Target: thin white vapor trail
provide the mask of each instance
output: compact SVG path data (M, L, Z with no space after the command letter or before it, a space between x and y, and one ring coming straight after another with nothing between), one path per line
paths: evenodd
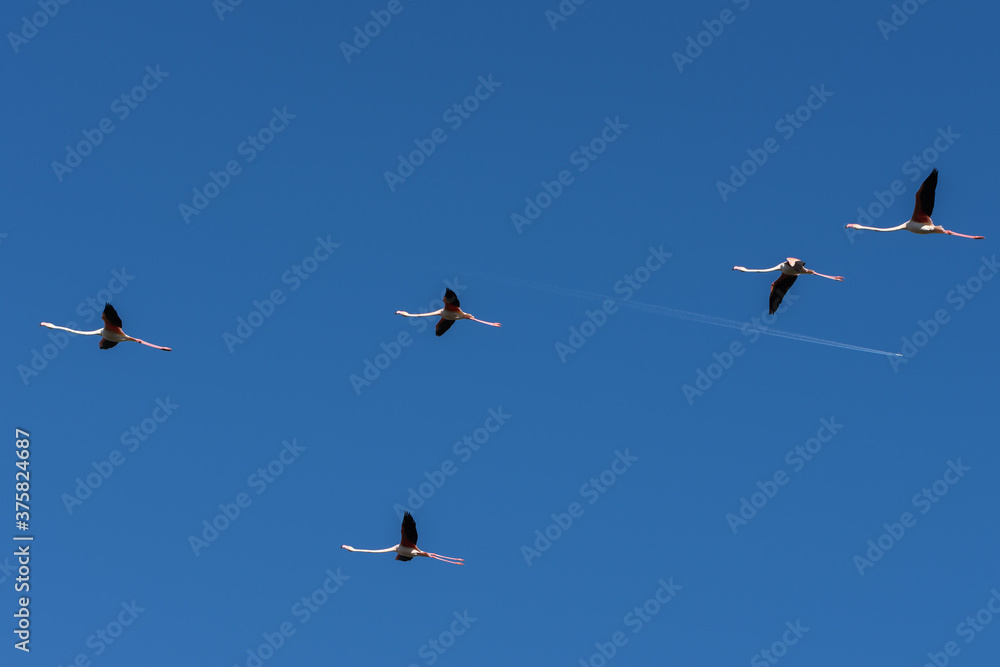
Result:
M763 329L746 322L740 322L719 317L652 304L613 298L606 295L575 289L538 283L516 279L492 277L498 280L517 285L580 298L605 300L611 298L620 305L651 313L715 326L740 330L750 329L761 334L844 349L886 356L901 356L900 354L779 330L771 328Z

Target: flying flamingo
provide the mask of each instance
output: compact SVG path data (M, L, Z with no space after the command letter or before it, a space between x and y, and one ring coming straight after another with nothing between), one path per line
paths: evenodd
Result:
M443 335L452 325L456 320L463 319L467 319L485 324L490 326L501 327L500 323L487 322L476 318L470 314L463 312L460 308L460 302L456 295L450 288L446 288L446 292L443 298L445 304L444 308L433 312L420 314L412 314L405 311L397 310L396 314L408 317L426 317L439 316L441 317L436 326L435 332L437 336Z
M405 512L401 526L401 539L400 544L385 549L371 550L358 549L344 544L341 548L354 552L371 553L381 553L394 552L398 553L395 560L404 561L410 561L414 557L428 557L453 564L464 565L463 559L443 556L418 549L416 545L418 538L415 522L410 512Z
M58 326L45 322L40 323L40 326L80 335L98 335L102 337L99 343L100 349L111 349L120 342L131 341L157 349L171 352L171 348L158 346L127 335L122 330L122 322L118 314L110 303L106 303L102 316L105 328L93 331L80 331Z
M738 270L744 272L759 273L780 271L782 275L771 284L769 314L774 314L786 293L799 275L815 275L838 281L844 281L843 276L831 276L819 273L806 268L804 262L796 258L788 257L786 261L772 268L756 270L734 265L733 270Z
M972 236L958 233L945 229L941 226L935 225L930 217L933 211L935 200L935 191L938 178L938 171L935 167L922 184L915 196L915 207L910 220L898 226L889 228L878 228L862 226L856 223L848 224L845 228L883 232L906 230L919 234L944 234L973 239L984 239L984 236Z

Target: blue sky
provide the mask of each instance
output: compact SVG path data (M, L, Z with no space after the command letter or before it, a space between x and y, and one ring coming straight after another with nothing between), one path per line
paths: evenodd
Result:
M1000 645L995 415L997 302L996 223L987 215L997 179L994 5L921 4L709 2L686 3L516 2L486 7L421 2L106 4L21 1L5 4L6 206L0 246L10 324L2 355L9 443L3 493L14 495L14 428L30 432L30 656L18 651L8 630L4 664L197 665L693 665L994 664ZM940 169L935 222L987 240L845 231L848 222L888 227L909 219L915 191L932 167ZM800 278L774 320L764 320L771 276L733 273L731 266L772 267L790 255L845 282ZM96 338L60 337L37 322L94 330L109 297L131 335L174 348L169 354L126 343L102 352ZM401 509L415 514L422 548L466 559L467 566L343 552L342 543L375 550L397 544ZM446 287L457 290L465 310L502 328L462 322L437 339L430 320L407 320L392 313L435 310ZM13 539L0 558L0 604L8 615L18 608ZM760 333L764 329L898 354L894 357Z

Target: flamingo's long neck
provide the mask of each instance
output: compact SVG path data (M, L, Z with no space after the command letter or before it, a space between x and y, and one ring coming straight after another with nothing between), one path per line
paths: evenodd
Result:
M357 549L347 545L343 545L341 548L354 552L369 553L381 553L396 552L396 547L394 546L389 548L378 550L373 550Z
M400 310L395 313L406 317L426 317L437 316L442 314L442 310L426 313L412 314L405 311Z
M766 269L748 269L744 267L739 268L742 272L746 272L761 273L778 271L782 270L783 263L774 267Z
M908 222L897 226L888 228L880 228L857 225L852 226L853 230L854 229L881 232L891 232L903 230L907 228Z
M80 331L54 325L50 323L43 322L38 326L41 326L52 329L60 330L79 335L101 335L103 330L103 329L92 331Z

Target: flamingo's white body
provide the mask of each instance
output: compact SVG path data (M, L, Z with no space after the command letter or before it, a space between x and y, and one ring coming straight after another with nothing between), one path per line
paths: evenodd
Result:
M769 301L769 314L774 314L787 291L795 281L799 275L815 275L833 280L840 281L845 279L841 276L833 276L822 274L806 268L804 262L796 258L788 257L786 261L774 267L766 269L750 269L740 266L734 266L733 270L752 273L762 273L780 271L782 275L772 283Z
M441 318L437 324L435 330L436 336L441 336L450 328L455 321L462 319L466 319L496 327L500 327L501 323L488 322L478 319L470 314L463 312L460 308L460 303L455 293L450 288L446 288L446 293L443 299L445 307L439 310L427 313L417 314L412 314L405 311L397 310L396 314L408 317L427 317L440 316Z
M882 232L890 232L904 230L919 234L943 234L973 239L984 239L984 236L972 236L951 231L933 223L931 216L934 207L936 186L938 178L938 171L935 167L922 184L915 196L915 207L910 220L897 226L888 228L879 228L863 226L856 223L848 224L844 228Z
M110 303L106 303L102 316L104 328L92 331L80 331L58 326L45 322L40 323L39 326L60 330L79 335L95 336L102 336L98 346L102 349L109 349L121 342L136 342L157 349L171 352L171 348L154 345L145 341L129 336L123 332L121 319Z
M371 553L386 553L393 552L397 553L396 560L409 561L416 557L427 557L458 565L464 565L463 558L448 557L418 549L416 544L418 537L414 519L409 512L405 512L401 526L401 540L399 544L385 549L373 550L358 549L344 544L341 548L354 552Z

